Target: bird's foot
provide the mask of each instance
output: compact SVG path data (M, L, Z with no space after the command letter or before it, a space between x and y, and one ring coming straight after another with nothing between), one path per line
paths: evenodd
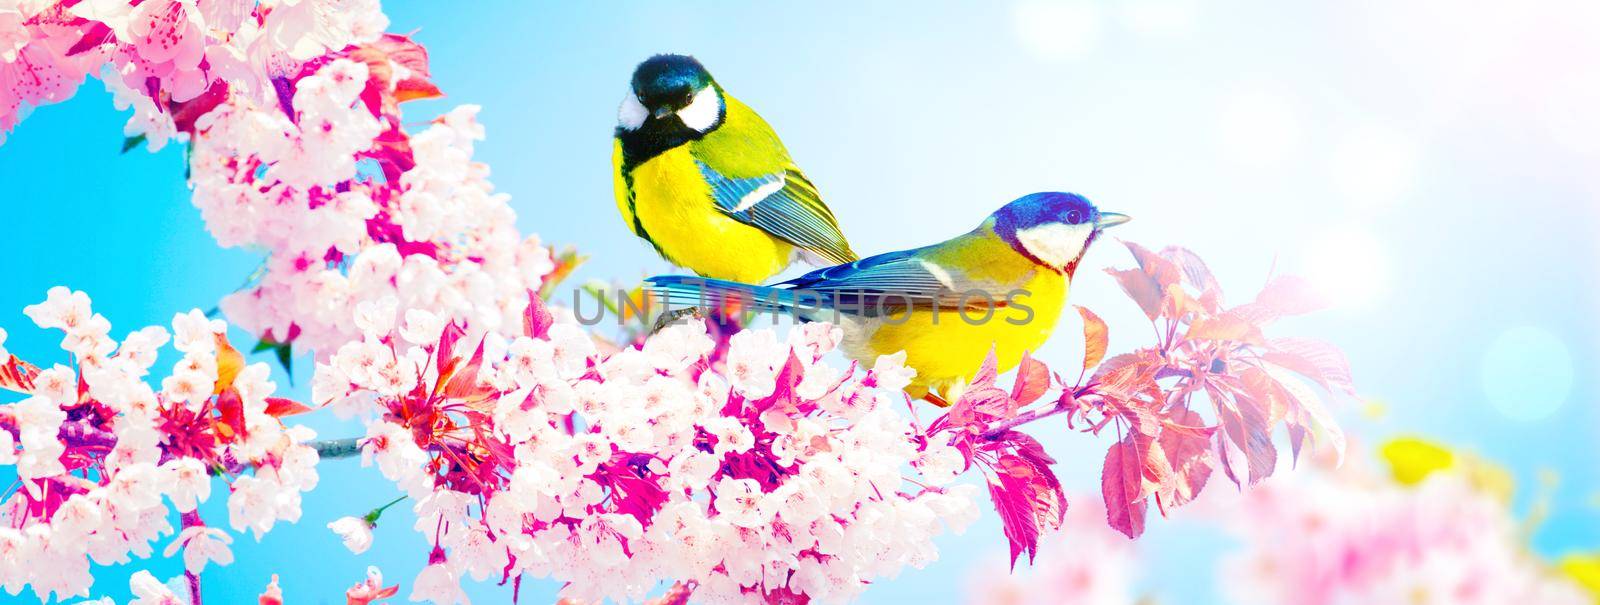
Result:
M653 335L669 326L678 322L687 317L692 317L698 320L704 320L704 315L699 307L688 307L665 312L658 316L650 332Z

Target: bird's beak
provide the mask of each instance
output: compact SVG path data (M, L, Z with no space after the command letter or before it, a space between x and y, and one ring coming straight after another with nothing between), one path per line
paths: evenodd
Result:
M1101 212L1096 225L1098 229L1104 229L1126 223L1130 221L1131 217L1124 214L1112 212Z
M675 113L673 109L669 106L661 106L654 110L653 115L656 119L663 119Z

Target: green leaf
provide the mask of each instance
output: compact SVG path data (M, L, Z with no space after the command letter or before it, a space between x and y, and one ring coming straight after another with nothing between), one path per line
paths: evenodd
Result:
M292 344L285 343L276 348L276 356L280 364L284 369L289 378L291 387L294 385L294 380L292 362L293 355L292 348Z
M273 351L274 355L289 377L291 387L294 383L292 364L293 354L292 343L281 343L268 339L260 339L250 352L257 353L268 351Z
M147 137L143 134L125 138L121 148L121 153L124 154L145 142Z

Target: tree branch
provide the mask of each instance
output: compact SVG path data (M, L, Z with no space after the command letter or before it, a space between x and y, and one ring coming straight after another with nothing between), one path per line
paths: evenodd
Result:
M321 459L333 459L353 457L362 453L358 443L361 438L349 438L313 441L311 444L316 450Z
M1067 411L1072 407L1069 402L1057 402L1056 404L1043 408L1038 408L992 425L980 435L985 439L994 439L1007 432L1019 426Z

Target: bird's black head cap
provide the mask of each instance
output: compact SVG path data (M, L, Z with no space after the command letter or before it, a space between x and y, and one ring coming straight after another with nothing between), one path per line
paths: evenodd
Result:
M633 75L631 84L634 92L645 107L653 109L665 106L680 108L688 105L696 92L713 84L713 78L701 63L691 56L674 54L660 54L647 59L638 66Z

